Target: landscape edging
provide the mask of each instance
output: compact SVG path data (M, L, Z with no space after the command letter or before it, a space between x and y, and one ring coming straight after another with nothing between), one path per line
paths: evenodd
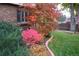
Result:
M51 55L51 56L55 56L53 52L52 52L48 46L49 42L53 39L53 36L51 36L45 43L46 48L47 48Z

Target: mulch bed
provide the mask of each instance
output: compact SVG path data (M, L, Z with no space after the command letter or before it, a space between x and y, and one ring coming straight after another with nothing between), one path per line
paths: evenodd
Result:
M31 55L32 56L51 56L50 52L49 52L45 46L46 45L42 45L37 44L30 46L30 48L29 48L31 52L30 56Z

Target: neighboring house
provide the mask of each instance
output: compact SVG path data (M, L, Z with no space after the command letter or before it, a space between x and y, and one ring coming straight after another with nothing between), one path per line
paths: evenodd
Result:
M4 21L11 22L17 24L21 24L19 25L24 24L26 24L27 19L26 18L27 15L29 15L29 12L20 4L6 3L0 3L0 21Z
M61 21L57 23L59 24L58 29L63 30L70 30L70 20L71 19L67 18L62 22Z
M62 30L66 30L70 31L70 27L71 19L70 18L66 18L68 19L64 19L66 20L62 22L59 22L59 26L58 29ZM79 33L79 18L78 17L74 18L76 19L76 31L78 31Z

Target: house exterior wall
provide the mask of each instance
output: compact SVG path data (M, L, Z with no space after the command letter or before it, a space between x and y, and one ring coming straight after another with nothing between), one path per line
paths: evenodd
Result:
M61 30L66 30L70 31L70 22L66 23L63 23L59 24L58 29ZM76 24L76 32L79 32L79 24Z
M69 32L70 28L70 23L69 22L67 23L63 23L59 24L58 29L63 30L68 30Z
M6 4L0 4L0 21L5 21L12 22L16 23L17 17L17 6L10 5Z

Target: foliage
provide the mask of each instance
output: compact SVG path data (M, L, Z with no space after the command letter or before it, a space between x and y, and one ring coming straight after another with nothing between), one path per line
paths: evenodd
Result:
M29 12L29 16L26 16L26 19L27 17L29 24L32 26L29 28L33 28L34 29L30 29L24 30L22 33L23 39L27 44L29 42L31 44L30 49L33 55L47 55L47 51L44 46L42 46L38 44L37 45L35 44L41 41L41 39L42 39L48 35L50 31L55 30L57 26L57 19L59 18L60 14L56 7L58 5L56 4L33 4L27 3L29 4L24 3L24 8L26 8Z
M70 3L63 3L62 6L63 4L64 8L70 8L69 4L72 4ZM73 6L76 11L78 7L78 3L73 3Z
M58 21L61 22L67 21L66 20L66 16L65 15L61 15Z
M34 44L39 42L40 40L41 42L42 37L43 36L36 31L37 30L32 29L29 29L25 30L22 32L23 40L25 43Z
M77 15L78 8L79 4L77 3L73 3L73 7L75 12L76 10L76 14L74 15ZM63 10L64 9L70 8L70 4L72 3L63 3L62 5L64 6Z
M0 55L3 56L14 56L25 55L29 55L28 51L27 46L25 46L21 40L21 33L20 29L22 29L8 22L2 22L4 21L0 22Z
M35 22L36 21L36 17L34 16L27 16L26 19L27 17L30 21Z
M74 34L62 32L57 32L59 31L56 32L52 32L52 34L50 34L54 36L54 39L50 42L49 46L52 51L53 51L55 55L60 56L79 56L79 46L78 48L79 44L79 34Z
M56 7L57 6L57 4L41 4L41 3L40 4L24 4L25 7L26 9L29 10L29 13L30 15L25 18L28 18L29 21L30 21L32 27L33 26L39 33L43 34L45 36L52 30L55 30L57 26L57 20L60 14ZM33 16L33 17L30 17L30 16ZM29 19L29 17L31 18ZM35 16L35 17L34 17ZM34 20L34 21L33 21Z
M46 56L50 55L47 49L44 45L40 45L37 44L33 45L32 45L30 49L32 55L35 56Z

